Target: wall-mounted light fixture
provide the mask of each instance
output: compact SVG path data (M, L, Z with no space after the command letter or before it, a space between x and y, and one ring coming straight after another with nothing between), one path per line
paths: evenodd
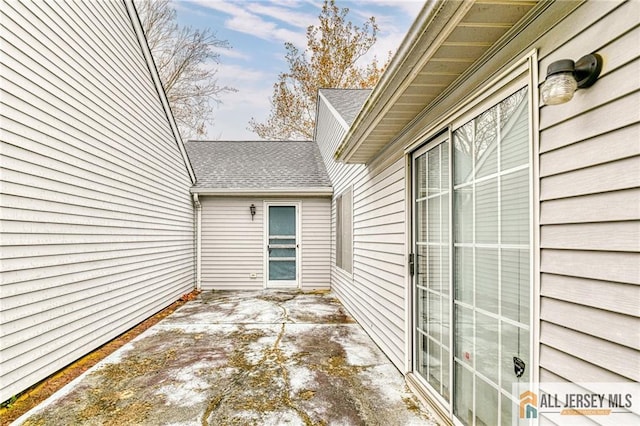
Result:
M250 208L250 212L252 219L253 222L254 218L254 217L256 213L256 206L253 204L251 204Z
M547 69L547 74L546 79L541 88L542 101L547 105L558 105L570 101L573 97L574 92L578 89L590 87L595 83L602 69L602 59L600 55L596 54L591 54L581 57L577 62L567 59L559 60L550 64Z

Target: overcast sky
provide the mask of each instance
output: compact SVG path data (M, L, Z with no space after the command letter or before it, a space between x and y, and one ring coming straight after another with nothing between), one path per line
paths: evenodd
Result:
M182 0L173 2L179 23L197 28L212 28L219 39L228 40L232 49L219 51L221 64L217 65L219 86L234 86L239 92L225 94L222 99L223 103L216 108L214 124L208 128L208 139L233 140L258 140L258 136L247 129L249 120L254 117L259 121L265 121L270 110L270 99L278 74L289 70L285 58L284 42L292 42L302 50L306 47L306 28L310 25L317 25L322 2L318 0L266 0L258 1L236 0ZM374 16L380 29L378 40L370 56L376 55L381 61L387 58L387 52L396 50L424 3L418 0L339 0L335 3L340 7L349 7L348 19L360 27L370 16Z

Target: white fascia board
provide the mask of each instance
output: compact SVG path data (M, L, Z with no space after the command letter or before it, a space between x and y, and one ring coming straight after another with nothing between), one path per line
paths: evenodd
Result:
M345 131L349 131L349 125L335 108L321 92L319 89L318 93L319 99L322 99L324 103L332 114L344 129ZM316 107L316 111L320 110ZM316 118L316 124L317 122L317 116ZM317 124L316 127L317 129Z
M299 188L191 188L189 192L205 196L222 196L226 197L241 196L269 196L272 197L279 196L318 197L331 197L333 194L333 187L301 187Z
M423 56L424 52L419 50L420 45L424 43L424 37L440 33L439 29L444 26L457 15L463 16L470 7L474 4L475 0L462 3L462 8L460 2L449 2L445 0L434 0L426 3L411 27L381 78L375 86L350 128L343 138L334 154L334 159L339 162L348 163L356 150L364 143L372 128L376 126L386 115L396 100L411 83L424 64L428 57L418 60L418 66L409 67L405 64L411 56Z
M173 115L163 86L159 76L158 71L149 48L140 19L134 4L133 0L123 0L132 24L155 87L163 107L166 116L178 147L191 180L192 184L196 184L196 176L187 154L186 150Z

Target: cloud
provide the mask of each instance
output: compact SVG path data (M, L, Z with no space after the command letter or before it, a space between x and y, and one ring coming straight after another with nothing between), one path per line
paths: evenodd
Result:
M261 3L254 3L250 6L253 13L273 18L292 26L305 29L310 25L316 23L317 19L317 15L297 11L296 8L301 3L293 3L292 7L286 8L282 7L282 2L278 2L278 6L271 6L265 2Z
M230 82L250 82L261 83L272 76L267 75L264 71L234 64L225 64L224 67L220 67L217 74L217 79L223 79Z
M309 16L291 9L267 5L270 3L235 2L220 0L213 1L209 0L198 0L194 2L203 7L223 13L230 16L225 21L225 28L273 42L291 42L298 46L306 45L305 30ZM277 21L284 22L289 26L298 27L298 31L291 30L278 24ZM275 4L281 5L283 3L279 2ZM269 21L263 17L270 18Z
M212 48L213 52L217 54L221 57L231 58L243 60L249 60L250 56L247 54L231 48L217 48Z
M249 121L252 117L259 121L264 121L269 114L270 108L271 87L262 87L259 85L249 83L238 86L238 92L225 94L222 98L222 103L215 108L214 115L214 123L207 128L207 138L213 139L230 140L256 140L260 138L257 135L247 129Z
M357 9L362 12L368 7L373 7L380 11L380 7L385 7L395 11L395 12L400 11L410 18L414 20L425 4L424 0L356 0L346 3L349 8L349 3L353 3L357 4ZM375 14L370 14L367 16L375 16ZM375 20L378 20L377 15Z

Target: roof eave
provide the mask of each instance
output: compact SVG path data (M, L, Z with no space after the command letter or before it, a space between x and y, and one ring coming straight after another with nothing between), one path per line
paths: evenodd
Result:
M423 10L405 39L392 63L336 150L334 157L339 162L355 164L365 164L370 162L410 127L417 117L442 101L473 74L484 68L485 62L504 48L506 43L514 37L552 3L538 0L509 0L498 2L438 0L428 4ZM488 28L479 41L465 42L461 34L474 35L469 28Z
M393 93L406 79L400 74L409 55L420 43L424 35L437 25L442 26L459 10L459 3L445 0L427 1L412 25L385 72L370 94L358 115L340 143L334 154L334 160L341 162L348 163L354 153L366 140L365 133L377 117L381 117L391 108L392 104L384 99L387 93ZM377 106L380 110L373 113Z
M290 197L294 196L307 197L331 197L333 194L333 187L295 187L273 188L207 188L191 187L190 192L205 196L235 197L244 196L249 196Z

